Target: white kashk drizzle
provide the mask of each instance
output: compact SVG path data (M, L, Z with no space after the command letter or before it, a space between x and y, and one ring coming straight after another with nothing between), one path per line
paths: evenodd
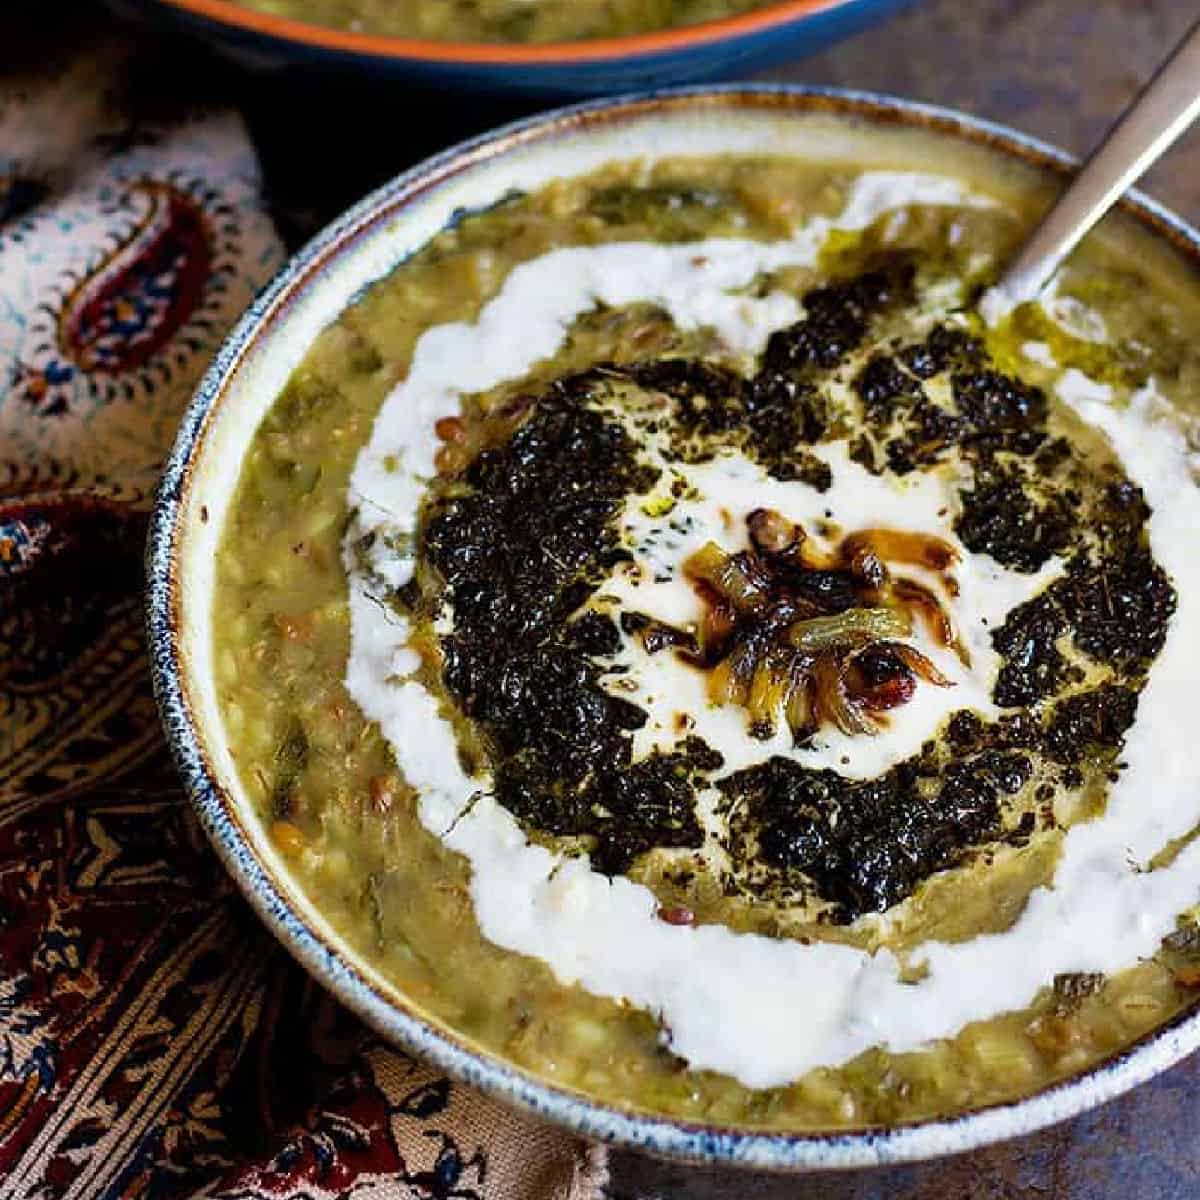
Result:
M1024 1006L1059 971L1115 971L1152 952L1177 915L1199 898L1200 841L1188 846L1168 868L1142 873L1136 867L1200 821L1200 757L1189 753L1192 676L1200 642L1200 563L1189 548L1200 519L1200 501L1177 427L1156 415L1161 404L1151 389L1138 394L1124 412L1112 406L1106 389L1068 371L1059 382L1060 397L1108 438L1155 511L1149 528L1154 552L1176 583L1181 601L1164 650L1150 674L1124 754L1128 766L1112 789L1104 816L1070 830L1053 887L1037 889L1013 928L964 943L927 943L920 950L928 969L919 983L903 983L893 954L737 934L721 926L675 927L658 920L654 895L642 885L592 872L586 859L564 859L527 842L515 819L461 770L453 733L428 691L403 675L412 670L407 623L372 599L373 578L348 558L353 637L346 686L366 715L378 722L408 780L421 793L420 820L471 862L473 905L483 934L497 945L547 962L559 978L657 1013L673 1050L696 1068L723 1071L751 1088L783 1084L818 1066L840 1064L873 1045L903 1051L954 1033L966 1023ZM476 323L439 326L421 336L409 375L387 399L351 480L350 505L360 511L353 537L372 529L386 535L409 532L434 461L433 421L458 410L459 396L518 376L556 350L570 321L600 300L615 305L644 299L660 304L685 328L711 324L734 350L752 351L800 313L786 296L754 300L728 294L771 266L811 263L830 228L864 228L877 214L904 203L987 203L940 177L870 172L860 178L841 219L813 221L788 241L768 244L730 239L676 246L622 244L554 251L516 268ZM980 656L970 677L959 670L949 704L983 707L990 686L987 637L972 618L997 619L1047 579L1014 581L988 561L963 559L961 619ZM930 476L887 515L945 534L953 480ZM823 497L823 508L859 504L864 523L873 497L840 446L824 447L839 492ZM909 737L917 744L945 714L917 708L900 723L908 733L883 753L902 757ZM704 495L747 487L746 465L714 466ZM392 586L406 581L412 565L391 552L377 555L370 568ZM873 775L879 762L855 765L855 748L827 745L823 753L852 758L841 770Z

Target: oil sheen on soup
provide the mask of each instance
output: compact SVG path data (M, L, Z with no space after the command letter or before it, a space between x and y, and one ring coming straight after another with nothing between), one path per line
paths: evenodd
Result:
M1187 750L1200 626L1194 433L1196 297L1145 276L1133 256L1098 244L1086 249L1045 299L986 324L975 302L1019 237L1021 208L979 178L725 156L624 163L506 200L438 235L322 332L253 439L222 540L214 624L222 711L242 780L296 878L344 938L429 1017L536 1075L616 1104L676 1115L790 1130L904 1122L1020 1096L1101 1060L1187 1007L1200 984L1197 901L1200 762Z

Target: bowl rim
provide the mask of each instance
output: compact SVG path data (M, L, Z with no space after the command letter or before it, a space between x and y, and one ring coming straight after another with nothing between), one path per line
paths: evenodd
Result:
M800 85L737 83L657 89L566 106L523 119L450 147L394 177L321 230L278 271L227 335L185 410L155 498L146 550L146 628L154 693L175 762L202 826L231 875L269 930L303 966L384 1039L422 1057L454 1078L590 1139L689 1163L770 1171L841 1170L923 1161L1027 1134L1094 1108L1160 1073L1200 1047L1200 1007L1185 1010L1100 1063L1021 1098L953 1115L896 1126L805 1132L721 1125L620 1108L535 1077L449 1029L440 1029L403 999L386 996L341 948L290 907L280 876L254 851L253 840L208 758L189 694L189 667L178 638L182 617L178 554L180 530L195 460L204 450L209 417L230 386L246 353L287 311L291 296L319 284L326 264L362 237L383 236L409 201L474 164L556 134L703 104L802 113L815 111L958 136L1064 178L1078 166L1078 158L1008 127L942 107L866 91ZM1129 191L1117 207L1200 269L1200 232L1140 191Z
M643 33L612 37L540 43L495 43L430 40L352 31L249 9L231 0L157 0L161 4L228 27L328 51L439 64L459 64L486 67L551 67L566 64L604 63L698 49L724 41L769 34L792 22L821 14L876 4L880 0L772 0L764 7L728 17Z

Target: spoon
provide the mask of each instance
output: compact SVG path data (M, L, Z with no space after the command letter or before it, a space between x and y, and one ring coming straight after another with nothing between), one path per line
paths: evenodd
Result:
M1035 298L1044 289L1067 256L1117 199L1155 162L1200 115L1200 23L1195 25L1105 138L1035 230L986 299L988 306L1002 312Z

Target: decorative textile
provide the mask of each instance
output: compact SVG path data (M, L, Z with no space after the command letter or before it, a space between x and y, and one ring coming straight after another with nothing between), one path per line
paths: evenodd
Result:
M154 478L185 400L225 329L282 259L281 246L259 203L259 170L239 118L225 111L154 115L126 80L136 61L129 47L112 43L42 75L0 81L0 1200L29 1197L392 1197L419 1200L587 1200L600 1195L606 1174L603 1153L513 1113L376 1041L312 984L264 932L229 884L191 816L161 742L141 642L141 553Z

